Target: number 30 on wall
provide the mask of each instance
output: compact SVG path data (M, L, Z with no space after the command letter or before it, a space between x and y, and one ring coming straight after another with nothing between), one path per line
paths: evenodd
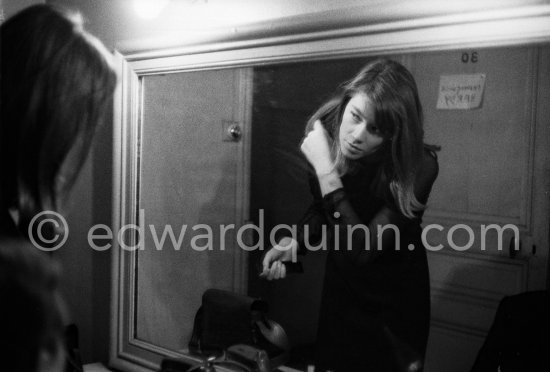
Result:
M478 61L478 52L475 51L470 53L466 52L462 53L461 57L461 61L464 63L477 63Z

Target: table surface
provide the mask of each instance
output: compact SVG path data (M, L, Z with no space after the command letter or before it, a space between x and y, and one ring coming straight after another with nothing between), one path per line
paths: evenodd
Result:
M93 363L91 364L87 364L83 366L84 368L84 372L109 372L111 371L107 368L101 363Z
M88 364L84 365L84 372L108 372L112 371L107 368L101 363L91 363L93 364ZM278 368L278 371L283 372L301 372L301 371L291 368L282 366Z

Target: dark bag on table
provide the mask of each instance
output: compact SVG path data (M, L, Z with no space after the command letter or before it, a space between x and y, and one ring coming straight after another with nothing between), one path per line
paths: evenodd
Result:
M280 325L267 318L268 304L263 300L218 289L209 289L203 294L202 305L196 313L192 335L189 345L190 352L203 356L220 355L230 349L229 358L234 351L244 351L242 347L235 348L236 345L247 345L267 354L272 367L284 363L288 355L289 345L288 338Z

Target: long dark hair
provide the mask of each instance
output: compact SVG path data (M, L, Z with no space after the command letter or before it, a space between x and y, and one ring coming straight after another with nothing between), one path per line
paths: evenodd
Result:
M352 79L342 85L334 97L321 106L309 119L306 129L306 133L311 130L315 121L320 119L332 138L332 153L336 168L341 176L355 169L356 161L346 158L342 153L338 139L339 131L344 111L349 100L356 94L365 94L375 107L375 122L385 140L382 146L391 154L390 159L385 165L391 178L390 189L398 207L402 214L410 218L415 217L415 212L424 209L424 205L419 202L414 194L414 183L415 177L422 163L423 152L425 147L436 151L439 147L424 144L423 115L416 84L412 74L403 66L397 62L386 59L378 59L369 63Z
M36 5L26 9L4 22L0 29L0 47L2 52L1 79L0 168L3 174L0 184L0 214L12 209L17 210L19 217L18 229L26 234L27 225L36 213L43 210L58 210L61 198L72 186L90 148L92 139L98 125L107 118L116 83L116 74L106 48L96 39L84 31L77 17L48 5ZM75 164L62 168L70 153L76 160Z

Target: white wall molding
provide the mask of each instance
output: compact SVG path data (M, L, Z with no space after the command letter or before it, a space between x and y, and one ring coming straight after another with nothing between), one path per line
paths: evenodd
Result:
M407 52L469 47L487 47L536 43L550 41L550 5L536 5L479 12L452 14L444 16L410 18L406 20L384 21L376 23L366 17L362 26L349 27L344 22L339 27L335 25L338 12L328 14L322 19L318 19L321 30L312 31L299 29L293 20L283 20L272 22L268 25L264 23L250 26L238 32L239 37L236 41L234 36L216 36L196 44L175 46L168 48L160 46L166 44L166 34L160 39L123 41L117 45L117 49L125 54L129 60L179 56L239 50L243 54L240 59L240 63L251 64L260 63L268 57L270 63L281 60L328 57L339 55L398 52ZM172 35L175 40L185 40L184 36ZM288 31L280 30L295 30L292 34L280 34ZM322 29L324 25L329 25L330 29ZM250 49L254 49L254 53L245 53ZM178 44L176 41L167 44ZM294 44L297 48L289 47Z

